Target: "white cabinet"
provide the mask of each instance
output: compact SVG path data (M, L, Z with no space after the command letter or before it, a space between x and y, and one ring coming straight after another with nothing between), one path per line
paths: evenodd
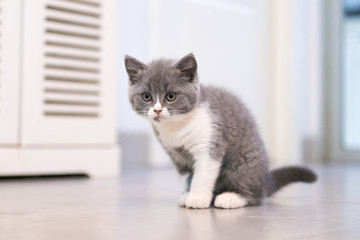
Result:
M115 122L114 107L115 63L113 34L115 21L114 16L116 8L115 1L100 1L95 4L84 4L87 2L43 0L44 1L24 1L23 64L23 92L22 103L24 111L22 125L22 140L25 145L41 144L104 143L115 143ZM33 61L38 64L25 64Z
M98 1L93 0L79 1L41 0L34 1L2 0L0 16L1 45L0 80L0 175L9 175L65 173L85 173L98 176L115 176L119 170L119 150L116 143L115 111L116 53L116 0Z
M0 82L0 145L13 145L18 143L19 139L19 81L20 73L19 75L20 63L19 53L20 47L20 12L21 0L4 0L0 2Z

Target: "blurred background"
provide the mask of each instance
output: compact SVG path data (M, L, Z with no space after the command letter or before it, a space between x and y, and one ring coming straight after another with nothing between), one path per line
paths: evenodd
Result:
M150 123L135 114L128 101L128 81L123 61L126 53L146 63L158 57L180 58L192 51L198 62L199 79L204 84L210 84L230 90L241 98L248 106L255 117L273 166L291 164L360 163L360 0L118 0L45 0L39 1L1 0L0 20L0 174L5 175L87 172L91 175L117 175L121 167L124 171L141 168L166 168L171 166L171 162L154 137Z
M207 84L211 84L231 90L245 102L254 114L273 166L298 163L316 164L323 163L358 163L360 150L360 52L360 1L356 0L224 0L187 0L183 1L155 0L120 1L120 10L119 55L129 54L146 62L158 57L168 57L179 58L192 51L198 60L200 82ZM150 125L132 111L127 99L127 77L120 59L119 106L120 111L118 115L119 139L123 146L124 166L129 165L167 166L170 162L153 137Z

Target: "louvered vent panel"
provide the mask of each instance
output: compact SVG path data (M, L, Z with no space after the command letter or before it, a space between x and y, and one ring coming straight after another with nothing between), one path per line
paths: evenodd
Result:
M44 77L44 110L43 114L48 117L80 117L95 118L99 117L100 111L100 105L101 63L101 49L100 45L101 41L101 2L78 0L49 0L45 6L45 28Z

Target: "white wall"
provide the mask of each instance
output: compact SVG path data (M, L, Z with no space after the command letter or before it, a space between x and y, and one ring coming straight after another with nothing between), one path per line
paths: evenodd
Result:
M273 111L272 121L273 123L270 134L273 140L270 145L270 156L280 164L297 163L301 162L306 158L320 158L322 122L321 107L322 109L322 91L321 87L322 81L322 71L321 62L322 48L321 43L322 39L321 4L321 0L274 0L271 5L272 11L271 16L272 26L271 31L272 41L271 45L273 61L271 61L272 77L272 86L271 95Z
M321 0L241 0L237 1L227 0L148 0L126 1L122 0L121 54L129 54L145 61L158 57L180 57L192 51L198 60L200 81L229 89L242 98L254 114L272 160L279 164L300 162L303 157L303 144L305 139L317 140L321 127L320 116L321 100L320 89L321 77L320 58L321 48L320 44L321 36ZM125 70L122 70L120 89L120 130L129 132L136 131L152 131L148 123L133 113L129 106L127 95L127 86ZM168 158L162 153L157 141L152 141L150 160L156 165L162 165Z
M170 57L179 58L190 52L194 53L198 60L200 78L202 82L214 84L231 89L242 96L259 120L264 119L265 113L262 106L266 90L263 84L267 82L264 75L266 66L267 28L266 1L262 0L254 1L225 1L213 0L209 1L193 0L178 1L174 0L154 0L146 1L142 0L128 1L122 0L120 6L121 10L120 27L120 55L129 54L146 62L158 57ZM120 129L134 128L137 117L133 119L133 115L124 119L120 119ZM128 109L127 96L127 86L121 81L120 86L121 96L120 101L124 109ZM125 72L122 68L121 79L127 81ZM123 63L121 58L119 67L123 68ZM259 94L252 94L254 89Z
M129 134L139 132L150 131L146 121L135 114L130 105L128 98L128 79L124 65L124 56L127 54L142 60L146 60L147 42L147 23L148 19L147 16L148 10L147 6L148 1L144 0L119 0L119 14L118 18L119 26L119 48L119 66L118 101L118 129L121 131Z
M272 40L271 47L272 51L271 56L275 60L271 61L272 77L272 106L274 110L272 118L273 126L270 134L273 140L270 145L270 156L280 164L299 163L306 158L319 158L321 145L321 119L322 96L321 92L322 76L321 57L322 51L321 0L276 0L271 3L272 25L271 32Z
M193 51L198 61L200 81L228 89L238 95L245 101L256 117L263 136L268 139L268 110L265 106L268 101L267 88L269 81L267 74L267 19L266 0L248 1L225 1L213 0L209 1L195 0L178 1L174 0L149 0L144 8L147 8L147 13L142 16L146 18L146 34L138 37L145 37L145 54L137 52L140 58L146 61L159 57L168 57L179 58ZM154 141L151 147L154 164L161 164L156 160L166 158L158 147L158 143ZM134 125L127 127L125 122L121 128L132 129ZM128 33L134 29L127 29ZM136 32L132 37L138 36ZM133 23L134 16L131 17Z
M190 52L194 53L198 61L200 82L211 84L231 90L239 96L246 102L258 121L264 135L266 135L267 121L267 112L264 106L267 100L267 85L269 81L267 74L267 20L266 1L262 0L252 1L188 0L184 1L168 0L153 0L149 10L148 33L149 45L147 54L150 59L162 56L179 58Z

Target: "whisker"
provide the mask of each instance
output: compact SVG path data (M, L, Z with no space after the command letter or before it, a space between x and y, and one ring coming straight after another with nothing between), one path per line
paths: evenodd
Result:
M186 126L189 122L189 119L187 115L179 114L177 115L173 115L173 116L178 124L182 127Z

